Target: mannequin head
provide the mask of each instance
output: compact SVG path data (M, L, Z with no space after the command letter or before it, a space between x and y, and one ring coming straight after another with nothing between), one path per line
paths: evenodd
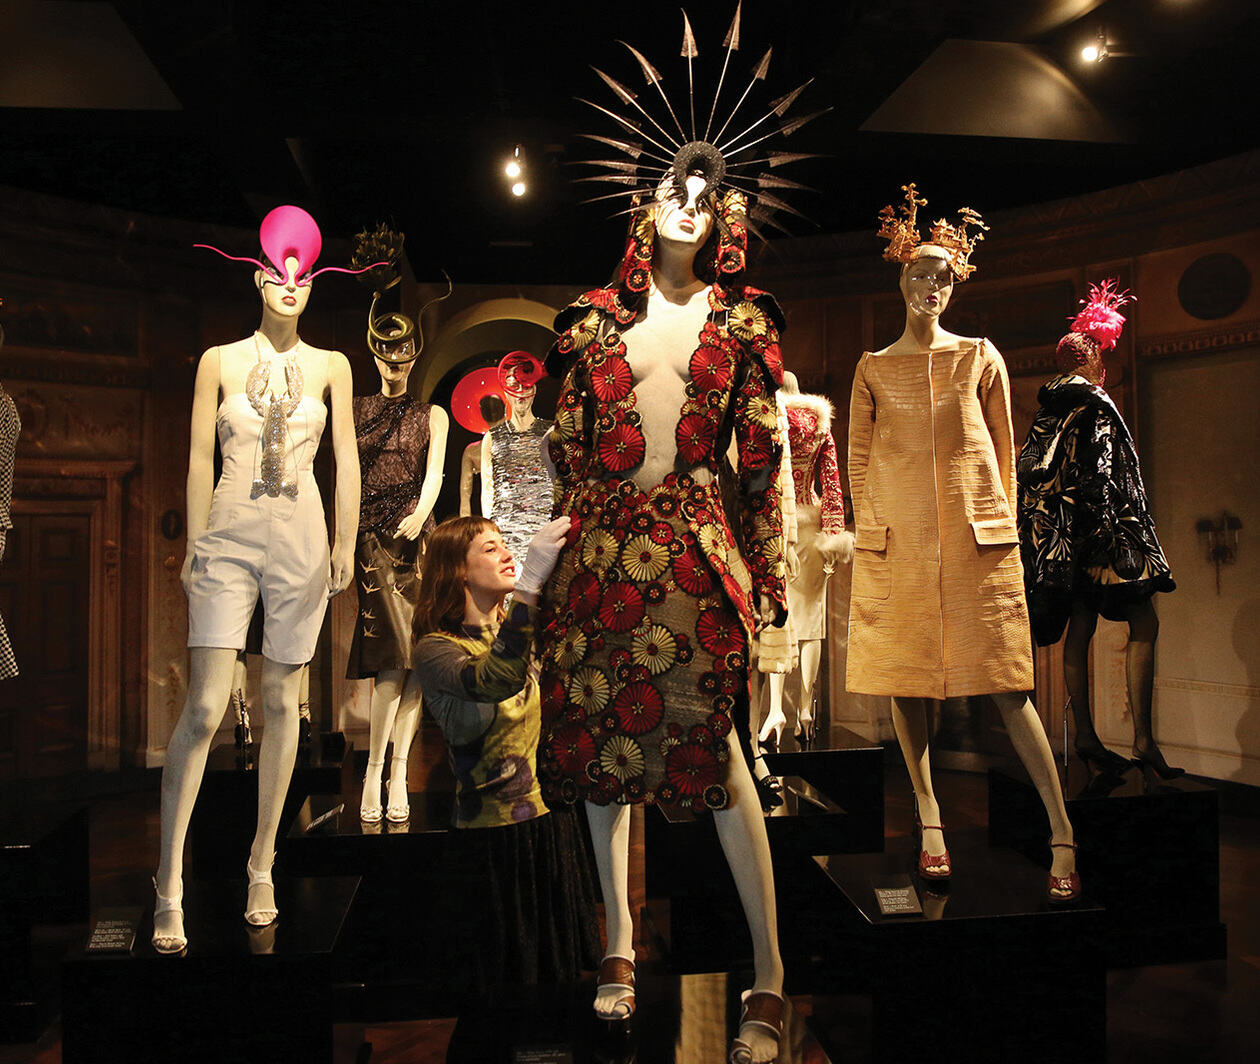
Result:
M506 413L506 409L503 399L496 394L492 394L481 397L478 404L479 413L487 426L493 426L504 420Z
M516 572L512 557L494 523L481 517L469 516L448 519L437 526L427 539L418 605L413 620L413 637L415 641L434 631L458 632L467 610L469 595L478 593L501 598L514 589Z
M790 371L784 371L782 379L782 384L779 391L786 395L800 395L799 383L795 374Z
M537 382L542 376L544 372L542 365L533 355L525 351L512 351L500 361L497 369L499 382L511 405L513 414L529 410L536 394Z
M658 185L654 213L658 249L667 253L681 254L688 252L693 260L696 253L705 243L713 229L714 218L712 209L702 197L708 185L705 174L692 172L687 176L684 187L685 195L680 195L672 176L668 176Z
M1090 336L1083 333L1070 332L1061 339L1056 349L1056 361L1061 373L1072 373L1082 377L1101 388L1105 382L1106 372L1100 344Z
M402 361L394 361L377 356L373 358L382 383L382 393L388 396L399 396L406 392L408 379L415 362L414 358L406 358L407 351L399 351L399 356L406 359ZM398 346L405 348L412 345L412 341L408 339ZM387 350L386 354L394 354Z
M948 305L952 293L955 277L948 259L933 252L933 245L922 245L918 250L922 253L902 267L899 285L907 310L907 314L928 319L938 319Z
M289 255L284 261L284 279L280 279L277 272L260 269L255 272L254 279L262 300L265 318L295 321L305 310L311 291L311 283L308 277L300 276L301 262L296 256Z

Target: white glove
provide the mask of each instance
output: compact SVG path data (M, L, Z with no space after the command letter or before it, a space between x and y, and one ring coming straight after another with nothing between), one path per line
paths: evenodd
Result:
M572 518L567 514L543 526L531 540L516 586L517 591L538 595L554 569L571 526Z

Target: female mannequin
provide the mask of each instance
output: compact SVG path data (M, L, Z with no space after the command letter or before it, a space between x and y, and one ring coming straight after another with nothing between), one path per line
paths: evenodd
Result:
M417 601L425 537L435 524L431 512L440 491L449 417L441 407L416 401L407 391L407 382L416 357L415 345L409 338L400 344L375 341L375 364L382 382L378 394L353 399L363 486L356 559L359 607L346 678L373 680L368 761L360 808L361 819L371 824L380 820L382 771L388 743L394 744L385 817L394 823L408 820L407 757L420 718L420 686L410 673L412 619Z
M543 440L554 422L534 417L532 409L537 389L536 384L544 372L540 362L527 352L515 350L503 358L498 367L500 384L511 407L507 419L491 426L483 437L481 453L481 514L499 525L509 549L516 557L523 557L533 536L550 518L552 495L552 476L542 456Z
M826 634L826 596L828 579L837 562L849 562L853 554L853 536L845 530L844 504L834 440L830 431L832 409L830 401L821 396L801 394L794 374L786 373L779 394L786 411L796 503L799 566L788 582L789 619L799 646L799 697L794 735L801 749L809 749L814 741L813 692L821 660L821 646ZM780 702L787 677L771 677L772 707L759 736L763 745L778 746L779 731L787 724L782 709L774 713L776 685ZM821 495L815 490L816 481L821 487Z
M484 432L481 438L475 440L465 448L461 461L460 490L460 516L471 516L473 480L481 475L483 447L487 439ZM496 394L482 396L479 402L479 411L488 431L503 420L505 415L505 406L502 399Z
M0 383L0 561L3 561L7 544L7 531L13 527L10 511L16 446L21 429L21 422L13 399ZM8 679L19 675L19 670L2 617L0 617L0 679ZM0 347L4 346L4 331L0 326ZM4 304L0 298L0 308Z
M560 314L549 370L564 377L551 449L557 477L557 512L577 518L544 596L542 778L550 800L585 800L606 909L607 953L598 981L595 1011L608 1021L628 1018L634 1011L633 930L627 895L629 802L651 801L714 809L716 827L753 936L755 981L732 1052L736 1060L769 1061L776 1055L782 984L769 849L747 752L748 650L755 626L784 618L783 549L777 484L779 459L774 392L782 368L776 336L783 319L772 297L737 284L744 265L745 198L732 190L714 204L709 176L678 166L633 221L618 284L588 293ZM715 474L733 434L739 448L738 486L744 549L742 557L727 523ZM697 168L713 161L688 159Z
M1133 757L1167 780L1185 772L1168 764L1154 739L1152 724L1154 646L1159 624L1151 602L1155 593L1175 590L1167 562L1159 545L1142 482L1136 449L1123 419L1104 389L1103 352L1114 348L1125 320L1118 310L1130 299L1110 281L1091 287L1089 299L1056 349L1060 373L1038 393L1041 404L1018 460L1020 495L1019 525L1026 586L1034 638L1039 645L1053 645L1067 625L1063 668L1076 730L1075 752L1090 769L1111 773L1123 772L1131 763L1101 744L1090 712L1089 647L1099 615L1129 624L1126 677L1134 728Z
M300 341L296 327L308 300L321 239L313 218L297 207L279 207L265 217L259 234L265 258L253 278L262 303L262 321L254 336L205 351L199 363L193 401L187 499L188 550L180 577L189 599L190 690L169 742L162 782L160 859L157 871L153 945L161 953L179 953L186 947L181 909L183 852L187 829L211 741L228 702L238 651L243 647L254 604L261 591L264 604L262 695L265 730L258 763L259 800L256 833L247 863L249 883L245 919L261 927L277 918L271 874L275 838L296 755L300 671L312 656L329 598L349 585L358 515L359 471L351 408L351 371L342 353L311 348ZM336 536L330 556L323 509L311 465L326 418L326 402L330 404L336 477ZM212 483L215 426L225 460L218 485Z
M951 868L931 779L928 745L928 700L967 695L990 695L1050 817L1053 861L1048 890L1051 901L1073 900L1079 892L1072 832L1043 726L1026 692L1033 687L1032 659L1015 524L1014 458L1007 375L1001 356L989 341L956 336L939 325L955 284L975 270L966 262L974 245L965 226L983 224L966 208L958 228L941 221L933 226L930 243L919 244L914 212L923 203L910 184L900 220L886 207L880 235L891 240L884 258L902 263L900 286L907 312L904 334L886 350L863 354L855 374L850 415L849 470L857 522L846 686L853 693L892 695L893 722L911 778L923 831L918 873L925 879L948 879Z

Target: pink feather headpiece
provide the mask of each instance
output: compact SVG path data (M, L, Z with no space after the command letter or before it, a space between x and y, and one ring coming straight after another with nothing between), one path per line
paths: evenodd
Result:
M293 205L281 205L267 213L260 226L259 242L267 263L248 256L233 256L209 244L197 244L193 246L212 250L230 260L255 264L270 280L286 286L292 279L298 286L307 286L320 274L325 272L362 273L386 263L375 263L359 270L330 266L311 272L322 248L322 237L318 225L308 211ZM296 270L283 275L278 271L285 270L285 262L291 256L299 261Z
M1118 309L1135 300L1128 290L1117 292L1118 278L1104 280L1100 285L1090 284L1088 298L1080 301L1084 307L1071 320L1071 332L1088 336L1096 342L1101 352L1114 349L1127 319Z

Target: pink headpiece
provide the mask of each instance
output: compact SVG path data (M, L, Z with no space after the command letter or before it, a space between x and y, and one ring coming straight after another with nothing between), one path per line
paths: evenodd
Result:
M299 286L309 285L315 277L324 272L361 273L386 263L375 263L362 269L352 269L330 266L311 272L322 248L322 237L318 226L313 217L302 208L291 205L282 205L271 210L262 221L259 232L260 245L267 262L246 256L233 256L209 244L197 244L193 246L212 250L229 260L253 263L270 279L279 284L288 284L291 279ZM285 270L285 261L291 257L296 258L299 264L294 272L282 274L278 271Z
M1084 308L1071 319L1071 332L1088 336L1097 343L1100 352L1114 349L1127 318L1119 312L1119 308L1135 300L1128 290L1117 292L1118 278L1104 280L1100 285L1090 284L1088 299L1080 300Z

